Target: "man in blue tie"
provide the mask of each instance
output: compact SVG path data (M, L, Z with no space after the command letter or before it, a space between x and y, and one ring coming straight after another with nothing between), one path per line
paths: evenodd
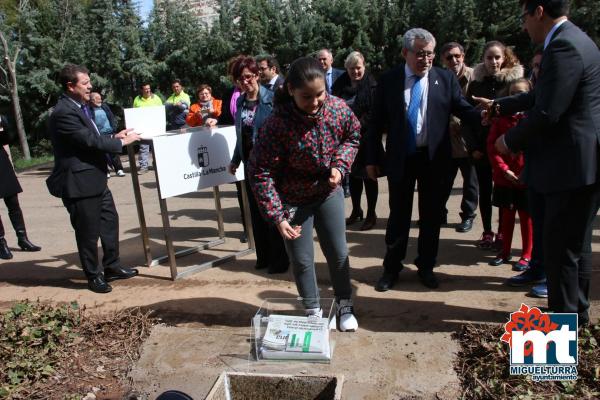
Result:
M432 66L435 55L435 39L431 33L421 28L415 28L405 32L402 53L406 63L383 74L378 84L374 98L373 111L367 134L367 172L371 179L377 179L382 167L388 179L390 212L385 238L387 249L383 264L385 271L375 287L379 292L389 290L397 280L407 249L411 220L414 188L418 181L419 232L417 254L415 261L421 283L430 288L437 288L439 284L433 272L437 259L441 221L443 216L448 182L448 170L451 164L451 146L449 132L450 115L455 115L467 124L480 124L480 113L464 99L459 82L453 72ZM386 156L381 160L381 148L382 132L387 132Z
M340 76L345 72L341 69L337 69L332 67L333 61L333 55L329 49L322 49L317 52L317 58L325 72L326 78L326 89L329 94L331 94L331 89L334 83L337 79Z

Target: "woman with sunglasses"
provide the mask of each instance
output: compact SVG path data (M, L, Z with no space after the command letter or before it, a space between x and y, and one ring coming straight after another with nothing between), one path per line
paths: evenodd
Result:
M237 101L237 107L234 119L237 137L236 147L229 169L233 175L243 160L245 168L245 183L249 201L250 214L255 243L257 260L256 269L266 268L269 274L281 273L287 271L289 262L282 238L274 225L265 221L261 215L255 199L251 194L247 165L247 161L252 151L259 130L271 114L273 106L273 92L258 83L258 66L254 58L247 56L237 58L232 67L232 75L242 93Z

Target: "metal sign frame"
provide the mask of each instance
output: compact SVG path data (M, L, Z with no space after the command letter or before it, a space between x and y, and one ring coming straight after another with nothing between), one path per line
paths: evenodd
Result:
M226 240L224 226L219 186L213 186L213 193L217 215L218 239L204 243L199 246L187 248L176 252L171 235L170 223L168 214L167 199L163 199L161 195L157 164L153 146L151 146L152 152L155 178L157 186L157 192L162 220L162 226L167 250L167 254L154 258L152 257L140 186L133 144L126 147L127 148L136 206L141 232L144 253L147 267L150 268L168 260L172 281L222 264L232 259L245 256L255 251L255 246L248 202L248 195L242 183L242 205L244 209L244 219L248 240L248 248L201 264L187 266L185 271L179 272L177 268L176 258L181 257L223 244ZM152 144L152 140L142 140L141 144Z

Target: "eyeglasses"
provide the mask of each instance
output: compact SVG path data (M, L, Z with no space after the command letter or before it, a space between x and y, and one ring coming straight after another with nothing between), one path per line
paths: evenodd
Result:
M435 53L431 51L428 51L422 50L418 52L413 52L415 55L417 59L423 59L427 58L428 59L432 59L435 57Z
M446 56L446 60L448 61L452 61L454 59L459 59L463 57L463 54L449 54Z
M521 23L525 23L526 22L526 18L529 13L530 12L526 11L524 13L520 15L520 19Z
M238 82L242 83L248 81L249 81L255 78L257 76L253 74L248 74L246 75L242 75L238 78Z

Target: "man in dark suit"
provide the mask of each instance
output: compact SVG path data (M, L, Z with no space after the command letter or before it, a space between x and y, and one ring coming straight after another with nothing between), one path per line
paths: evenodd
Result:
M124 129L113 137L101 136L91 117L91 113L87 104L90 100L91 86L88 70L84 67L70 64L65 66L60 72L59 77L64 92L59 99L49 119L49 131L53 146L55 163L52 173L47 180L47 185L51 194L62 199L63 203L70 215L71 223L75 231L77 246L82 267L88 280L89 289L98 293L109 293L112 289L108 282L118 279L126 279L137 275L138 271L122 267L119 259L118 216L111 193L107 186L107 166L105 154L121 152L122 147L139 140L139 135ZM103 250L102 267L98 263L98 238L100 238Z
M329 49L322 49L317 52L317 58L325 72L326 80L326 88L327 92L331 94L331 89L336 80L344 73L344 70L335 68L332 67L333 63L333 55Z
M272 91L279 89L284 83L284 79L281 75L280 68L279 64L276 58L270 55L265 55L263 56L257 56L256 59L259 71L259 76L261 85Z
M503 114L521 110L528 110L526 118L496 142L497 149L504 153L525 150L527 156L524 180L534 194L532 207L544 209L543 226L534 226L534 230L542 228L543 262L547 276L549 308L554 312L579 313L579 324L589 323L589 293L592 268L591 261L592 224L600 205L600 51L594 42L576 26L567 20L569 5L568 0L521 0L523 25L533 42L545 45L539 74L534 91L519 96L497 100L497 110Z
M385 271L376 286L376 290L385 291L391 288L398 279L398 274L403 268L402 262L406 255L411 219L414 188L418 181L419 221L418 255L415 261L421 283L430 288L437 288L439 284L433 272L437 256L440 230L448 182L448 172L451 162L451 146L449 132L449 122L451 114L456 115L465 123L480 124L480 113L464 99L459 82L452 72L433 66L435 39L431 33L423 29L416 28L405 32L402 53L406 63L382 75L375 94L372 117L367 135L367 171L371 179L377 179L380 162L379 158L382 132L387 132L386 156L382 166L388 179L390 213L385 237L387 249L383 264Z

